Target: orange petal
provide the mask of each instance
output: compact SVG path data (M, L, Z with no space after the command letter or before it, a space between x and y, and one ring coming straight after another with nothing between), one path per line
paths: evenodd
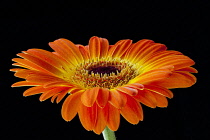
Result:
M19 63L14 63L13 65L22 67L27 68L33 70L41 71L45 73L49 73L52 74L50 72L41 67L36 64L25 59L18 58L14 58L11 60Z
M124 56L124 54L129 48L132 43L132 40L126 39L128 40L121 40L116 43L108 53L109 53L109 56L116 57L121 57L123 54Z
M88 60L90 57L88 52L86 48L87 48L87 47L80 45L78 45L80 51L82 55L84 60Z
M94 129L97 119L97 106L95 103L92 107L88 107L82 104L81 103L79 110L78 114L79 114L80 121L85 129L89 131Z
M45 73L33 70L23 69L19 70L14 74L16 77L17 77L26 79L29 75L34 74L43 75L47 75L49 74L45 74Z
M125 93L131 96L134 96L138 94L138 90L134 88L126 87L120 87L116 88L117 91Z
M100 48L101 50L100 38L95 36L93 37L91 37L89 41L89 47L88 45L89 49L90 56L93 60L97 60L100 56Z
M62 47L68 51L69 52L71 52L72 56L73 54L79 63L82 59L83 60L82 54L80 52L78 47L73 43L69 40L61 38L61 39L56 40L58 43L58 41L62 43L64 45Z
M127 84L126 87L129 87L134 88L139 90L143 90L144 89L144 85L137 83L133 83L131 84Z
M92 59L96 60L98 58L106 57L108 52L109 47L109 43L107 39L103 38L100 38L95 36L91 38L89 42L88 48L89 50L89 54Z
M148 85L144 85L145 89L156 93L167 97L169 98L173 98L173 93L169 90L163 87L159 86Z
M133 98L147 106L152 107L150 108L155 108L157 106L157 102L155 97L150 91L142 90L138 92L140 93L135 96L133 96Z
M65 89L58 94L57 93L56 103L59 103L65 96L66 95L67 95L70 89L69 88L65 88Z
M157 106L160 107L167 107L168 105L168 103L167 98L159 94L153 93L153 94L155 97L157 102Z
M71 121L76 115L79 109L79 107L81 103L80 99L82 92L77 92L79 93L71 94L65 99L65 100L62 106L61 114L62 114L63 119L67 121Z
M172 65L165 65L167 66L163 66L157 69L166 69L170 71L174 71L174 66Z
M81 92L83 91L79 89L74 87L63 87L64 91L63 89L60 93L55 94L51 99L52 104L56 98L56 103L59 103L65 96L65 95L69 93L70 94L72 94L77 92Z
M176 70L177 71L182 71L194 73L198 73L198 72L195 68L191 67L188 67L184 68Z
M97 101L98 106L102 108L105 107L106 103L107 104L109 97L109 90L106 88L101 88L99 91L98 96L96 101Z
M108 51L109 47L109 43L107 39L103 38L101 38L101 45L100 54L100 58L104 58L102 57L106 58L107 56Z
M173 72L173 73L170 77L170 78L154 82L154 84L156 84L163 87L171 89L172 88L184 88L189 87L196 83L196 77L193 75L187 72Z
M153 70L146 72L142 74L141 74L133 79L129 81L129 84L136 83L146 84L147 83L157 81L168 78L170 75L171 77L172 72L170 70L166 69L157 69Z
M48 99L59 92L63 90L62 88L55 88L44 92L40 97L39 99L40 101L44 101Z
M82 94L81 99L82 103L86 106L89 107L93 106L93 105L95 102L97 98L99 91L100 88L98 87L94 87L96 88L88 89Z
M55 40L54 42L50 42L49 45L55 52L59 54L59 56L60 56L68 62L70 62L68 63L74 66L76 66L78 63L77 59L75 57L76 54L73 54L67 45L59 40Z
M59 94L58 92L56 95L55 93L55 95L51 97L51 102L54 103L54 101L57 97Z
M41 74L43 75L37 74L31 74L26 77L27 81L31 82L40 83L47 85L47 83L51 83L56 81L57 82L66 82L64 80L57 77L51 76L52 75L47 75Z
M136 124L141 120L143 120L143 111L141 106L136 100L131 97L127 97L127 102L125 106L121 109L121 113L124 118L129 122L132 124Z
M119 109L120 109L125 106L126 102L127 102L127 98L125 94L117 91L118 90L110 90L110 95L109 102L115 107Z
M42 49L30 49L26 51L28 53L43 60L52 65L58 68L62 68L67 69L67 66L66 62L61 59L59 58L61 57L59 57L53 53Z
M24 81L20 81L15 83L10 87L14 87L27 86L37 86L42 84L38 84L33 82Z
M53 73L53 74L57 75L61 73L62 73L62 71L54 66L55 65L52 65L46 62L39 58L33 56L29 54L21 53L19 53L18 56L23 57L23 58L28 60L29 61L42 68L48 71L49 72Z
M47 89L40 86L35 86L37 87L32 87L26 90L23 94L23 96L28 96L37 94L42 93L48 90L49 90L51 89Z
M12 68L14 69L10 69L10 71L15 72L20 71L25 69L19 68Z
M149 57L153 54L157 53L159 51L164 51L168 48L163 44L157 43L150 43L150 45L144 49L141 53L137 53L139 54L134 58L132 62L135 63L136 63L143 60L148 58Z
M161 51L157 52L149 57L145 58L144 59L143 61L145 65L149 65L149 64L153 63L153 62L165 57L173 55L183 55L181 52L169 50L165 50L167 51Z
M110 129L113 131L117 131L118 127L119 129L120 119L120 114L119 110L110 104L106 104L108 105L103 109L107 109L106 113L107 112L108 112L107 123L107 125L109 128Z
M97 109L97 118L95 126L93 130L96 134L101 134L101 132L105 129L107 122L107 117L108 113L104 111L105 110L99 107Z
M52 87L63 87L61 86L69 87L73 87L71 86L73 85L68 82L64 81L53 81L51 82L46 83L42 86L45 88Z
M134 61L137 56L143 52L144 49L145 51L145 48L148 48L148 45L154 42L151 40L145 39L143 39L133 44L130 49L126 52L125 59L126 59L132 62L133 61Z
M174 66L174 70L180 69L183 68L194 65L196 63L193 60L186 56L182 55L168 55L170 56L166 56L162 58L156 60L152 62L146 66L149 69L153 68L152 69L158 68L169 65L173 65Z

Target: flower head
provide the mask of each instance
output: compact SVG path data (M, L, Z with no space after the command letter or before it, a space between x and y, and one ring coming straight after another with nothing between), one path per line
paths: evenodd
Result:
M167 98L172 98L174 94L168 89L177 88L184 88L192 86L196 82L196 78L190 73L195 73L198 71L190 66L195 65L193 60L179 52L175 51L168 51L165 45L144 39L134 43L130 39L118 41L115 45L110 45L107 39L96 37L92 37L87 46L77 45L66 39L59 39L49 43L54 52L50 52L42 49L30 49L18 54L21 58L13 58L16 63L12 64L23 68L15 68L10 70L15 72L16 76L25 80L14 83L11 87L26 86L32 86L23 93L24 97L41 93L40 102L50 98L52 102L56 101L58 103L65 98L61 111L63 120L70 121L78 114L81 122L86 130L92 130L99 135L106 126L115 132L118 128L120 123L120 113L130 124L136 124L143 119L143 115L141 103L152 108L159 107L168 107Z

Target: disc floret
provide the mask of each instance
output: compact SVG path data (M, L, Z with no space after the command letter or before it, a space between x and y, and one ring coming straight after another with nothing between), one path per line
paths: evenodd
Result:
M99 87L111 89L116 87L121 86L127 83L128 83L128 81L132 79L136 76L138 75L137 71L135 70L134 65L132 65L125 61L121 60L108 60L110 61L104 60L100 60L96 62L96 61L93 62L89 61L79 65L75 70L75 74L71 77L72 82L80 83L80 85L81 85L85 88Z

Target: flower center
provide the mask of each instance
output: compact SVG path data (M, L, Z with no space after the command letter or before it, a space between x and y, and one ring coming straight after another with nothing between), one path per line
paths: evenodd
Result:
M104 60L99 60L96 62L85 62L82 64L81 64L75 68L74 72L70 78L69 81L76 84L88 89L89 88L97 87L101 87L111 89L116 87L121 86L128 83L128 81L132 79L138 75L138 73L135 69L133 65L132 65L127 62L120 60L108 60L110 61Z
M93 71L94 74L98 74L103 75L106 73L108 75L110 75L112 73L118 74L116 73L120 71L121 70L117 70L119 69L113 66L98 66L100 67L93 68L88 71L88 74L91 74Z

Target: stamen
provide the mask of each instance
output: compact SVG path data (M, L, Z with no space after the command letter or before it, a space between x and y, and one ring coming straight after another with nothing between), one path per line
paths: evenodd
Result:
M124 62L121 60L98 60L98 62L87 62L83 64L82 64L75 69L75 73L70 77L71 82L77 83L81 85L85 88L100 87L111 89L116 87L121 86L128 83L128 81L132 79L138 75L138 73L133 66L128 63Z
M119 68L117 68L113 66L100 66L98 67L93 68L89 70L88 69L88 74L91 74L92 71L94 74L99 74L103 75L106 74L111 75L109 74L113 73L117 74L117 71L121 71L117 69Z

